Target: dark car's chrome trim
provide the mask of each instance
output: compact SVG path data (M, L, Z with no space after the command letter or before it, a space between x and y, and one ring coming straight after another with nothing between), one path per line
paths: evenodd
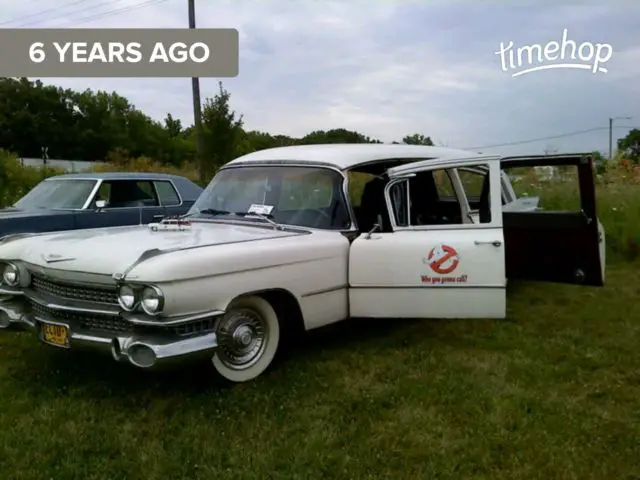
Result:
M88 195L87 199L80 210L88 210L97 192L102 184L103 180L101 179L96 179L96 184L89 195Z
M179 189L171 178L152 178L141 176L136 178L113 180L116 181L146 181L151 183L156 194L158 205L148 205L137 207L126 207L112 208L116 211L120 211L130 209L142 209L172 207L182 207L185 202ZM164 205L161 200L155 182L169 182L180 200L180 203L175 205ZM110 181L110 179L97 179L97 184L92 191L84 205L80 210L91 210L89 207L93 202L101 185L106 181ZM103 210L106 211L110 210L108 204Z

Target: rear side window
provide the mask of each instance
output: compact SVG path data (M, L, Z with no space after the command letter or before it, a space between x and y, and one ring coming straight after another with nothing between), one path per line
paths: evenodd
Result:
M509 177L517 198L522 199L529 199L537 202L537 206L546 211L565 212L569 211L578 212L582 210L580 187L578 172L578 167L574 165L559 165L557 166L522 166L507 168L503 170Z
M156 181L155 184L161 205L168 206L174 206L180 204L180 199L175 189L171 183L166 181Z
M481 172L464 169L458 169L458 174L466 195L468 199L479 199L482 193L485 177L489 172Z
M108 203L108 208L126 208L141 207L145 206L150 207L159 205L152 185L150 181L124 180L107 180L102 183L94 200L106 200Z

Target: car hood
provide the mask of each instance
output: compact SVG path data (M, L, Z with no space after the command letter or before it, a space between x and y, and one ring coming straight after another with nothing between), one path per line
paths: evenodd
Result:
M275 230L261 226L251 226L202 222L204 223L193 223L189 229L182 231L153 231L145 225L72 231L31 237L20 254L21 259L32 264L62 270L100 274L122 273L138 259L147 250L173 251L202 246L211 246L299 235L295 232Z

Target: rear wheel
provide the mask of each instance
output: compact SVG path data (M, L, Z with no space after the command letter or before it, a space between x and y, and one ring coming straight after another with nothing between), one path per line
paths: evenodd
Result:
M279 320L275 311L269 302L259 296L249 296L240 298L231 303L227 312L218 323L217 330L219 346L212 359L213 364L217 372L226 379L233 382L243 382L251 380L259 376L271 365L280 345L281 328Z

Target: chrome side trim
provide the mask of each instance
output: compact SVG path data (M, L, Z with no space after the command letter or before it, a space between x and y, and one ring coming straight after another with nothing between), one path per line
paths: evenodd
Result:
M308 297L323 294L330 293L336 291L342 290L348 288L348 284L343 284L335 286L319 290L312 291L301 295L301 297Z

